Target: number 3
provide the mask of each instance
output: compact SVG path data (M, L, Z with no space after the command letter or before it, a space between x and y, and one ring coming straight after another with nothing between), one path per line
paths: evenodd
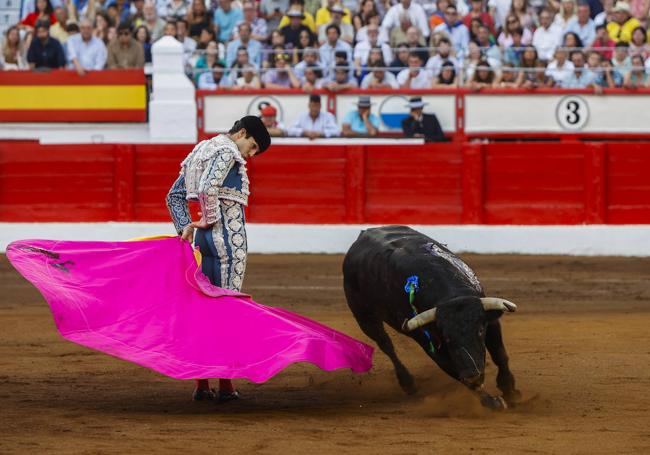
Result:
M566 105L568 112L565 118L567 122L571 125L575 125L579 123L581 119L579 112L580 106L578 102L574 101L569 101Z

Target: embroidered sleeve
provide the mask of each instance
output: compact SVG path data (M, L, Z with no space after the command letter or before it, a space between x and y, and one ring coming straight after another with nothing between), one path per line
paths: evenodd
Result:
M191 218L188 205L186 198L186 193L184 176L181 174L174 183L167 194L166 201L168 209L177 232L180 235L185 227L191 223Z
M203 217L208 224L213 225L218 219L218 190L222 185L228 173L235 163L235 154L233 150L223 147L211 160L202 175L199 183L198 196Z

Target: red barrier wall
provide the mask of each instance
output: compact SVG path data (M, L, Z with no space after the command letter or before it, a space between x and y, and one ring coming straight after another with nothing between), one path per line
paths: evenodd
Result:
M650 143L615 142L599 143L572 142L528 143L430 144L414 147L398 145L274 145L269 152L252 160L249 167L252 187L248 221L275 223L372 223L445 224L625 224L650 223ZM190 145L41 145L35 142L0 142L0 221L170 221L163 198L178 172L180 160L192 149Z

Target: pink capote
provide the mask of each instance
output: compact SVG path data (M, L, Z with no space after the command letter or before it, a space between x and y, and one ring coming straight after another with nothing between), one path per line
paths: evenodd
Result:
M76 343L149 368L176 379L207 378L245 378L255 382L263 382L294 362L311 362L326 371L347 367L358 373L370 370L373 348L337 331L294 313L256 303L249 296L213 286L198 268L190 244L177 238L168 239L125 242L94 242L31 240L15 241L7 247L7 257L19 272L39 289L51 308L57 328L63 337Z

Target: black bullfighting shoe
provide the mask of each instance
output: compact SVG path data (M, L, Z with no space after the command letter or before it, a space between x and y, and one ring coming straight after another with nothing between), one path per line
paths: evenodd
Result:
M218 392L218 401L219 403L223 403L240 399L240 395L238 391L234 390L236 391L229 392L221 391Z
M192 401L216 401L218 395L216 389L200 389L196 388L192 395Z

